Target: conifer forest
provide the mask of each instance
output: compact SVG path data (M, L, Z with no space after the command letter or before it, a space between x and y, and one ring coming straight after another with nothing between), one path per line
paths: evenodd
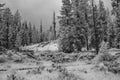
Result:
M120 80L120 0L16 0L0 0L0 80Z

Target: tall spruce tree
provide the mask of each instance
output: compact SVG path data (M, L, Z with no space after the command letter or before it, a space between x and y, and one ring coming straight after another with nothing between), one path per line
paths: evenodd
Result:
M37 43L37 31L35 26L34 24L32 31L32 41L34 44Z
M25 44L28 45L29 45L30 41L29 36L29 28L26 20L25 22L25 32L24 30L25 34L25 38L26 40Z
M115 46L115 36L116 36L115 32L116 34L115 29L114 22L112 20L110 12L108 8L107 8L106 12L108 13L106 13L107 17L107 27L108 25L107 29L108 28L107 32L108 36L109 48L114 48Z
M29 21L29 44L33 43L32 42L32 25Z
M110 0L112 1L112 5L113 9L112 8L112 13L115 17L116 19L115 23L116 31L116 39L115 42L116 40L116 45L119 45L115 47L117 47L120 48L120 0Z
M3 15L4 8L3 10L3 8L5 4L0 4L0 48L2 47L5 42L4 39L4 32L5 34L4 29L3 18L2 14ZM1 50L2 49L0 49L0 50Z
M16 35L18 31L19 33L21 26L21 16L19 10L17 10L14 15L14 27L16 32L15 33Z
M57 39L56 38L56 16L54 11L53 14L53 30L52 28L53 32L52 30L53 36L53 40Z
M89 47L89 43L90 29L91 26L89 18L90 9L88 8L90 7L88 3L89 0L72 0L73 4L73 10L75 18L74 23L76 25L75 29L76 27L76 30L78 30L78 32L81 32L79 33L78 33L80 38L81 40L81 44L78 45L83 45L81 47L85 46L85 48L86 46L88 51ZM77 28L78 26L79 30L77 29Z
M17 34L16 39L15 46L18 50L19 48L20 47L22 46L22 34L23 32L22 27Z
M44 41L43 40L43 32L42 27L43 27L42 23L42 19L41 21L40 28L40 42Z
M108 31L107 24L107 12L104 6L104 2L101 0L99 0L98 14L98 25L100 25L102 31L100 32L102 32L101 37L101 41L105 40L104 39L105 37L106 39L108 35L107 32Z
M72 12L72 5L70 0L62 0L63 6L62 4L61 11L61 16L59 16L60 22L59 20L60 26L60 32L59 30L60 37L59 35L60 39L60 47L59 45L60 49L61 50L64 52L72 52L73 51L72 40L70 40L70 32L71 28L70 30L71 26Z
M11 11L9 8L6 8L3 14L4 23L5 27L5 33L6 31L5 36L5 38L4 36L6 43L4 46L7 48L9 48L9 42L10 44L9 38L10 28L12 25L13 20L12 22L13 19Z
M87 40L84 38L88 38L86 36L88 35L83 35L86 33L84 33L88 27L86 24L85 17L85 11L87 11L87 0L72 0L73 12L73 18L74 16L73 21L73 32L72 32L74 36L75 41L74 39L75 48L76 47L78 51L81 51L81 48L86 44L84 43L88 41L84 41Z
M95 0L92 0L91 4L92 10L91 9L92 13L92 20L93 26L91 36L92 34L91 39L91 43L93 48L94 47L96 51L96 54L98 54L99 50L99 48L101 40L101 34L100 36L101 32L101 27L100 23L98 19L99 13L98 15L99 12L97 7L94 1Z
M10 27L9 34L9 38L10 42L9 45L10 43L10 48L15 48L15 45L17 34L20 30L21 24L21 17L19 11L17 10L15 14L13 16L12 26Z

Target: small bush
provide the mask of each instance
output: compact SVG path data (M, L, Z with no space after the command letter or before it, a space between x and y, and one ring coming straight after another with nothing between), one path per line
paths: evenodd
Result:
M41 74L42 72L45 68L45 66L40 66L39 68L31 70L30 70L25 74Z
M6 59L2 58L0 58L0 63L5 63L6 61Z
M14 74L11 74L7 76L7 80L25 80L25 78L18 76Z
M72 41L66 38L64 40L63 38L60 42L60 47L59 45L60 51L62 51L66 53L70 53L74 51L74 49L72 45L74 43Z
M100 60L103 61L114 61L115 59L115 57L109 54L106 54L102 55Z
M59 42L59 50L66 53L76 52L81 51L81 48L85 45L85 41L83 36L75 32L76 33L71 33L65 34L67 35L62 38L61 39Z
M23 60L22 59L18 59L13 62L19 63L23 63Z
M60 74L57 79L58 80L85 80L81 78L80 77L75 75L75 74L68 72L65 68Z
M117 73L115 74L120 73L120 67L119 69L120 65L116 60L118 57L117 56L113 56L109 54L104 54L103 56L102 54L99 60L101 63L102 61L108 71L113 73Z

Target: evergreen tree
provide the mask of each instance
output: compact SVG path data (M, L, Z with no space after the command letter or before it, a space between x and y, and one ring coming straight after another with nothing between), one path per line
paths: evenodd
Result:
M114 48L115 46L115 36L116 36L115 32L116 34L115 29L114 22L112 21L109 9L106 10L107 20L107 24L108 28L107 26L108 30L107 31L109 44L109 48Z
M5 34L4 29L3 18L2 14L3 15L4 8L3 10L3 8L5 4L0 4L0 47L4 46L2 45L5 44L4 37L4 32Z
M96 52L96 54L98 54L100 46L100 44L103 40L104 38L108 38L108 32L107 34L108 28L107 24L108 26L107 19L107 12L104 6L104 5L103 1L99 0L99 6L97 6L94 1L95 0L92 0L91 5L91 13L92 11L91 15L91 19L92 23L91 23L93 27L92 26L91 33L91 46L95 48Z
M50 41L49 39L50 35L49 37L50 33L49 35L49 30L45 31L43 33L43 41Z
M32 42L32 26L30 22L29 24L29 44L33 43Z
M15 47L18 48L22 46L22 29L20 29L20 30L17 34L16 38Z
M19 31L20 26L21 22L21 17L19 11L18 9L14 15L14 24L17 31Z
M49 28L47 35L48 33L48 39L49 41L53 40L53 30L52 26L50 26L50 30Z
M105 9L103 1L99 0L99 7L98 11L99 9L98 13L99 17L98 15L98 23L100 26L102 31L100 32L102 32L101 36L101 40L102 42L105 37L106 39L108 35L107 32L108 31L107 24L107 14L108 16L106 9Z
M25 37L26 41L25 44L28 45L29 45L30 41L29 36L29 30L28 25L26 20L25 24L25 28L24 33L25 31Z
M6 42L4 46L7 48L9 48L9 43L10 43L9 39L9 35L10 31L9 30L12 25L13 20L12 22L13 19L12 14L9 8L6 8L3 14L4 24L5 30L6 34L5 32L5 37L4 37Z
M63 6L62 4L61 11L61 16L59 16L60 22L59 20L60 25L60 29L59 34L60 40L59 44L60 42L59 48L60 46L60 50L62 50L64 52L72 52L73 51L72 48L73 50L72 46L73 47L71 43L72 43L72 39L71 41L69 35L70 37L70 32L71 28L70 30L71 26L72 12L72 8L71 1L69 0L62 0Z
M21 17L19 11L17 10L15 14L13 16L12 26L10 27L9 36L10 44L10 48L14 48L15 46L15 45L17 34L20 30L21 24Z
M53 35L53 40L57 39L56 38L56 16L54 11L53 16L53 27L52 31Z
M116 35L116 39L115 42L116 40L116 45L119 45L116 47L120 48L120 0L112 0L112 8L113 6L112 14L115 15L116 21L115 21Z
M35 26L34 24L32 31L32 43L35 43L33 44L37 43L37 31Z
M15 48L16 35L16 33L15 35L16 31L13 25L11 27L10 25L9 32L9 48L11 49Z
M28 28L27 21L25 21L22 26L22 32L23 30L22 35L22 45L24 46L29 44L29 29Z
M101 28L98 18L98 9L94 2L94 0L92 0L92 4L91 2L92 6L91 4L92 10L92 22L93 20L92 24L93 22L93 27L91 35L92 35L91 39L91 43L94 48L95 48L96 52L97 55L99 51L99 47L101 40L101 34L100 36L101 32Z
M40 42L44 41L43 40L43 35L42 26L42 22L41 20L40 29Z
M86 25L85 16L85 11L87 11L87 3L88 5L87 0L72 0L73 10L73 14L74 18L73 19L73 32L71 32L75 34L73 34L74 36L74 40L75 38L74 43L78 51L81 51L81 48L86 44L84 43L88 41L85 41L85 38L89 37L87 35L85 35L85 33L83 32L87 31L88 26ZM88 37L84 37L86 36L87 36Z
M61 9L61 16L59 16L60 22L59 20L60 26L60 33L59 31L60 37L63 37L65 34L66 29L65 31L65 29L69 28L67 27L71 25L72 9L72 6L70 0L62 0L63 5Z
M60 18L60 22L61 26L60 31L62 31L62 37L60 41L61 42L60 45L62 46L60 46L62 49L62 51L66 52L81 51L81 49L85 44L85 42L87 42L86 44L88 49L88 27L86 19L87 8L88 4L88 0L70 0L72 1L67 0L63 0L63 5L62 10L63 12L61 14L62 18Z

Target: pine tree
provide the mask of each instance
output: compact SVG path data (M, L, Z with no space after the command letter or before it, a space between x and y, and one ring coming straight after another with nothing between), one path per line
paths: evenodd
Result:
M9 32L10 26L12 26L12 21L13 19L12 14L9 8L6 8L3 14L4 23L5 27L4 25L5 29L5 33L6 31L5 37L4 37L6 42L5 47L8 48L9 48L9 42L10 44L9 38L9 34L10 30Z
M89 10L90 5L88 3L89 0L72 0L73 4L74 14L75 18L74 23L76 26L76 28L79 27L79 31L77 31L81 33L78 33L81 38L81 42L82 44L81 43L82 47L81 45L82 48L85 44L85 48L86 46L88 51L89 47L89 43L90 31L91 24L90 23L91 20L89 20L90 8ZM76 30L78 30L77 28Z
M30 22L29 24L29 44L33 43L32 42L32 26Z
M4 8L3 10L3 8L5 4L0 4L0 47L4 46L2 45L5 44L4 37L4 32L5 34L4 29L3 18L2 14L3 15ZM0 50L1 50L1 49L0 48Z
M73 32L71 32L75 34L73 34L74 36L74 40L75 38L74 43L78 51L80 50L81 52L81 48L86 44L84 43L88 41L85 41L85 37L87 39L86 35L87 36L86 34L85 36L85 31L87 30L88 26L86 25L85 16L85 11L87 11L87 0L72 0L73 8L73 17L74 15L73 22ZM88 43L87 46L88 48Z
M114 22L112 20L109 9L107 8L106 12L107 18L107 27L108 25L107 29L108 28L107 32L108 36L109 48L114 48L115 46L115 36L116 36L115 32L116 34L115 29Z
M25 29L26 41L26 45L29 45L30 41L29 36L29 30L28 25L26 20L25 25Z
M53 36L53 40L57 39L56 38L56 16L54 11L53 16L53 32L52 30Z
M98 22L100 23L98 23L100 26L102 30L101 32L102 32L101 36L101 40L102 42L105 37L106 39L108 35L107 34L108 29L107 26L107 12L104 6L104 5L103 1L99 0L99 7L98 11L99 9L98 13L99 17L98 15Z
M45 31L43 33L43 41L49 41L49 30Z
M113 6L112 14L115 15L116 19L115 25L116 31L116 41L115 39L117 47L120 48L120 0L111 0L112 2L112 8Z
M14 25L16 33L20 30L21 26L21 16L19 11L18 9L14 15Z
M115 37L116 33L115 35L115 29L112 23L108 26L110 27L108 32L109 36L108 35L109 39L108 38L109 42L109 46L110 48L114 48L115 46Z
M50 28L51 29L49 29L47 34L49 35L48 39L49 41L53 40L53 29L51 25Z
M37 31L35 26L34 24L32 31L32 43L35 43L33 44L37 43Z
M21 24L21 17L19 11L17 10L15 14L13 16L12 26L10 27L9 34L9 39L10 43L8 44L10 44L10 48L15 48L15 45L17 34L20 30Z
M15 45L15 46L18 50L20 46L21 48L22 44L22 29L19 29L21 30L17 33Z
M59 16L60 22L59 20L60 25L60 29L59 34L60 40L59 44L60 43L59 47L61 51L62 50L64 52L72 52L73 51L72 40L70 40L70 38L72 39L72 37L70 37L70 31L71 29L70 30L71 26L72 12L72 5L70 0L62 0L63 6L62 4L61 11L61 16Z
M13 25L11 27L10 25L9 32L9 48L11 49L15 48L16 35L16 33L15 35L16 31Z
M70 3L66 2L69 0L64 0L63 2L63 6L62 9L64 13L61 13L62 17L63 18L60 18L61 23L59 24L62 24L60 30L60 31L64 31L60 33L62 34L61 42L60 44L63 50L63 51L67 52L80 51L81 51L81 48L86 45L84 44L86 43L88 49L88 29L89 31L87 23L89 24L89 22L87 22L86 18L89 18L85 16L87 15L87 14L88 0L72 0L68 2Z
M24 46L29 44L29 31L27 23L27 21L25 21L22 26L23 33L22 34L22 45Z
M59 20L60 26L60 33L59 31L60 37L63 37L65 33L66 30L64 29L69 28L67 27L71 25L71 21L72 13L71 14L72 10L72 6L70 0L62 0L63 5L61 9L61 16L59 16L60 22Z
M41 19L40 30L40 42L44 41L43 40L43 34L42 25L42 21Z
M92 0L92 6L91 4L92 10L92 15L93 27L91 35L92 35L91 39L91 43L94 48L95 48L96 52L97 55L99 51L99 47L101 40L101 34L100 36L101 32L101 28L100 23L98 19L98 14L99 16L98 11L98 9L94 2L94 0Z
M94 47L96 51L96 54L98 54L100 46L100 43L105 39L103 38L108 38L108 32L107 34L108 30L108 26L106 25L108 25L107 20L108 16L107 18L107 12L104 6L104 5L103 1L99 0L99 6L96 5L94 1L95 0L92 0L91 5L91 13L92 11L91 16L92 17L91 20L92 22L91 23L93 27L92 26L91 33L91 47Z

